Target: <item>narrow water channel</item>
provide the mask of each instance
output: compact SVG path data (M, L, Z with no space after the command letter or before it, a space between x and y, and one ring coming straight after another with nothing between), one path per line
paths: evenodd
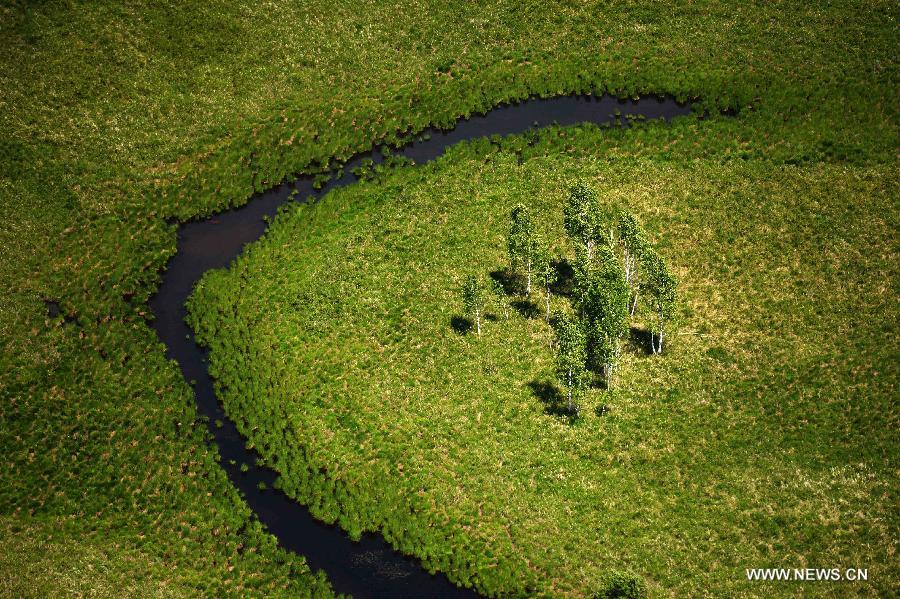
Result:
M444 575L430 575L418 561L394 550L379 534L365 534L360 541L352 541L338 526L325 524L313 518L306 507L271 488L277 474L268 468L255 466L256 454L246 448L245 442L218 402L207 368L207 352L195 343L193 331L185 324L185 303L195 284L208 269L227 267L247 243L257 240L267 228L263 217L273 217L281 203L292 201L291 192L297 190L296 198L319 197L332 188L355 182L352 170L368 158L380 163L382 155L378 148L357 156L344 166L344 175L316 191L309 176L254 196L247 205L202 220L182 224L177 232L177 252L166 266L158 292L149 302L155 317L153 325L169 356L177 361L186 380L193 381L198 413L209 418L209 427L222 458L221 462L233 484L242 492L248 505L284 548L305 556L311 568L324 570L335 590L357 598L448 597L476 596L473 591L454 586ZM434 159L456 142L487 136L515 134L552 124L567 125L585 122L600 124L614 121L613 114L641 115L649 119L691 114L690 106L676 103L673 99L653 97L623 101L607 96L564 96L499 106L486 114L460 120L452 131L426 130L427 139L411 142L396 152L420 164ZM241 473L240 464L251 465L249 472ZM259 483L265 483L267 490L259 490Z

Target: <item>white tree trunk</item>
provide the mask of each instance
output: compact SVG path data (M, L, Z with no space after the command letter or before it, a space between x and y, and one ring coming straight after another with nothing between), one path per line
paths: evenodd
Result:
M659 354L662 352L664 333L664 317L661 309L658 313L659 325L658 332L658 346L654 343L654 336L651 332L651 341L653 344L653 350L654 354Z
M663 348L664 330L664 325L665 325L663 312L660 308L659 315L659 353L661 353Z
M476 324L477 334L479 335L481 334L480 319L480 310L476 308L475 312L476 318Z
M550 317L550 293L549 285L546 289L545 304L546 302L546 318L548 323L549 323Z

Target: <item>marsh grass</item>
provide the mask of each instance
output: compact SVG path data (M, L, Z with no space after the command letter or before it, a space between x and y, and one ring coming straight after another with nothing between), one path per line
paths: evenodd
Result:
M327 585L311 577L301 559L277 549L227 481L197 417L189 388L149 327L146 303L175 247L175 224L248 201L251 195L297 173L320 174L349 155L383 141L392 145L424 128L531 95L609 91L624 96L653 92L703 98L703 109L737 109L741 117L714 127L685 123L671 136L636 130L625 144L602 144L602 160L649 159L660 178L645 193L658 200L677 187L677 206L692 222L671 234L673 260L688 248L729 247L692 266L693 300L685 307L692 328L672 346L672 357L692 355L694 366L735 380L724 402L702 391L685 405L685 392L664 386L642 400L623 393L602 422L605 428L638 427L649 406L664 406L672 423L645 439L611 436L598 455L605 464L658 460L696 446L699 471L725 469L721 490L694 484L678 460L658 484L619 471L608 476L635 490L602 507L610 515L588 527L609 543L595 558L632 559L611 541L633 534L644 514L685 503L693 510L683 537L721 548L739 536L735 527L701 533L707 514L740 499L768 536L758 547L799 547L798 516L818 508L835 529L810 528L810 543L855 548L861 561L897 526L893 511L871 528L843 515L849 503L868 507L896 460L878 431L896 429L896 412L872 386L896 387L896 356L884 339L896 329L879 302L894 288L895 273L883 263L897 248L871 254L864 235L844 233L844 221L812 220L822 206L842 208L852 224L874 214L875 227L896 227L896 203L879 212L884 187L896 198L896 4L891 2L758 4L710 2L674 11L670 3L348 3L322 2L249 4L218 0L204 3L10 2L0 5L0 207L0 445L6 449L0 475L0 508L12 523L2 531L5 570L21 577L7 595L56 593L54 577L87 594L132 588L144 596L163 586L209 596L327 594ZM762 447L758 463L778 462L783 478L758 479L727 467L737 435L758 440L757 420L780 442L820 442L821 460L799 459L792 469L782 463L793 454ZM678 177L692 160L721 165L722 192L699 184L702 194L667 181L667 161L676 161ZM856 265L833 301L796 302L822 276L842 278L848 259ZM451 569L468 572L469 517L454 523L453 536L420 547L462 547ZM580 131L542 133L541 153L579 154ZM709 202L724 202L724 192L736 193L720 227L698 216ZM814 274L794 276L813 238L824 248ZM44 560L32 540L45 530L30 519L52 522L54 541ZM497 527L480 536L502 540L496 555L528 553ZM528 173L536 134L508 150ZM526 388L517 387L522 409L555 427ZM656 557L630 565L642 572L678 571L678 564ZM516 336L540 343L544 330L539 321L517 321ZM672 372L627 365L637 387ZM694 548L662 529L647 545L670 542L677 557ZM752 210L769 192L789 195L770 216ZM518 536L574 539L539 521ZM324 330L340 311L308 313L306 331ZM761 230L779 262L752 258ZM835 311L851 288L862 294L838 325ZM135 572L132 556L149 564L133 588L118 584ZM669 207L641 200L647 219L668 217ZM596 576L594 561L564 573L567 580ZM480 368L502 373L513 357L501 353ZM43 298L55 300L70 323L48 317ZM397 533L410 519L389 526L396 543L412 553L412 542ZM496 505L485 507L491 523L512 516ZM889 485L875 506L895 504L896 486ZM541 457L536 486L556 467ZM509 570L536 577L544 573L522 562ZM570 549L547 542L548 562ZM808 328L829 321L836 326L817 338ZM343 515L342 525L358 533L363 521ZM844 466L821 466L832 453L842 453ZM386 333L374 349L397 353ZM318 512L337 518L332 502L322 501ZM872 583L889 589L895 569ZM707 451L722 454L718 465L702 461ZM681 586L702 589L703 578L688 578ZM820 557L792 548L798 562ZM338 485L304 495L343 493ZM776 516L767 502L786 496ZM411 438L424 430L399 421ZM89 578L76 571L83 564L96 566ZM456 337L463 356L471 337ZM518 580L510 572L483 580ZM830 190L810 184L822 174ZM645 449L614 452L617 443ZM358 339L360 360L372 353ZM404 325L401 311L384 320ZM832 430L834 440L809 431ZM442 476L462 475L443 465ZM298 310L310 310L298 292Z
M880 459L897 439L889 420L897 366L882 323L897 318L897 307L884 285L898 275L892 256L897 230L891 218L895 177L886 167L798 166L671 153L664 160L643 148L669 147L699 130L708 139L727 140L732 126L727 120L684 121L671 126L652 124L616 134L592 126L544 131L534 146L514 137L496 145L465 144L430 166L399 169L381 179L334 191L317 204L284 210L266 234L227 270L208 273L190 301L192 324L212 350L211 371L220 383L227 411L247 421L242 430L282 474L280 485L327 521L336 521L352 533L380 529L393 544L460 582L490 593L588 593L613 569L639 568L655 592L726 595L751 592L742 569L756 563L868 563L889 580L895 513L880 498L891 491L891 466ZM507 214L518 201L545 215L542 232L566 264L561 209L570 181L589 180L606 202L633 210L681 282L680 329L662 356L651 356L640 309L614 392L590 388L578 421L564 412L554 383L549 326L503 269ZM485 321L482 336L464 334L452 324L460 309L456 292L468 270L461 265L477 264L508 285L517 311L510 320ZM292 300L313 292L335 300L326 314ZM835 472L872 472L854 481L851 493ZM800 492L795 482L800 472L816 492ZM521 165L511 148L525 152ZM879 376L854 375L872 368Z

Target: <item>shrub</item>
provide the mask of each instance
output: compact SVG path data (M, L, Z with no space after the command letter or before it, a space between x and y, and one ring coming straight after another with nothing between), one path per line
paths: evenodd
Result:
M606 577L602 589L593 594L593 599L644 599L647 595L646 585L642 578L636 574L618 571L613 571Z

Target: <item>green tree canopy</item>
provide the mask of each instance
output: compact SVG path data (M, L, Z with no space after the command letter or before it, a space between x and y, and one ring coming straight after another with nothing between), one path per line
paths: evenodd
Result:
M533 218L527 207L520 203L515 206L511 212L510 219L510 228L507 243L507 247L512 271L517 272L520 265L524 268L526 276L526 294L530 294L533 269L534 237L535 235Z
M671 327L675 320L677 295L677 282L662 258L654 250L646 251L641 266L644 272L644 281L642 287L649 298L650 309L652 314L650 323L652 348L654 353L658 354L662 352L664 338L667 326Z
M608 245L600 245L597 250L598 266L591 278L586 295L584 314L585 327L587 331L589 358L594 365L603 371L609 388L612 386L612 378L621 353L621 340L629 329L629 315L628 311L629 293L622 268Z
M535 235L533 244L534 250L534 272L544 290L546 320L550 322L551 292L551 288L557 279L557 273L552 260L552 255L549 247L542 237Z
M581 245L587 250L588 258L592 257L595 246L607 239L610 233L612 221L610 213L601 204L595 190L584 183L577 183L570 188L564 208L564 228L575 246Z
M578 411L577 401L588 380L586 369L586 339L582 323L577 319L565 313L559 313L554 321L554 327L556 338L556 376L566 391L569 411L577 415Z

